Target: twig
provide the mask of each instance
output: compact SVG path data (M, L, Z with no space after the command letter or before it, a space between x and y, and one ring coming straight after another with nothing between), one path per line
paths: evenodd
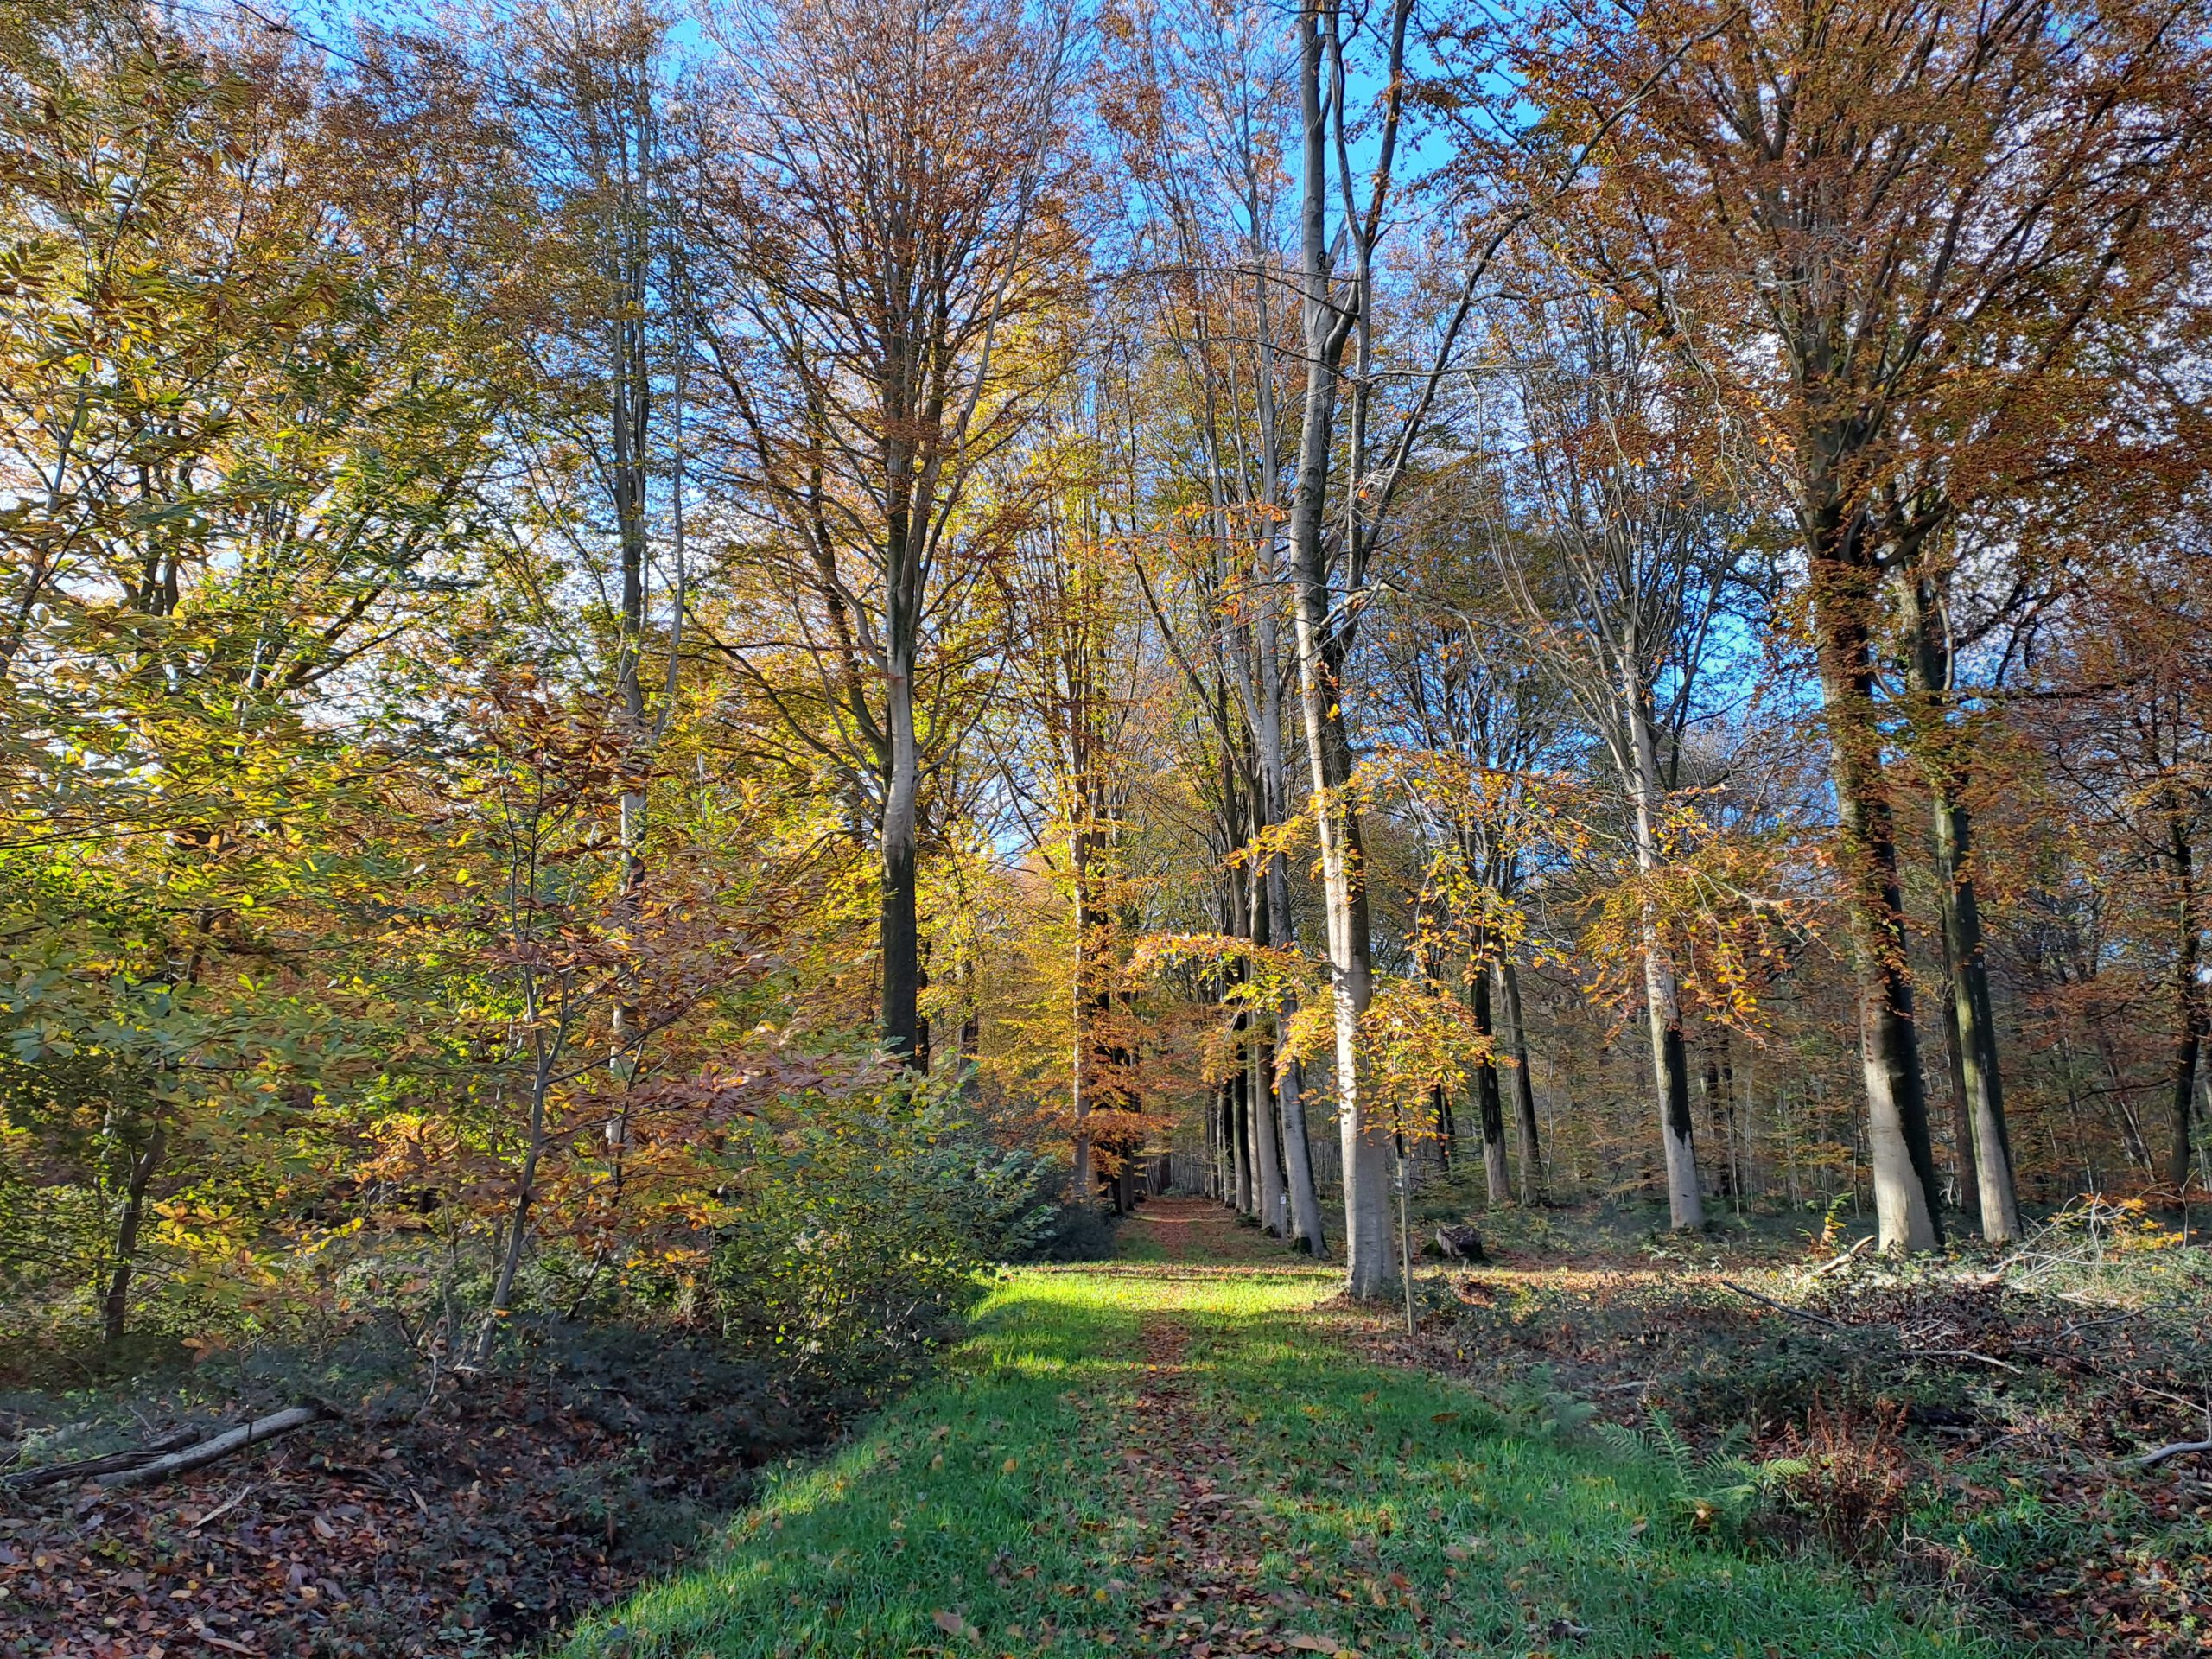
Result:
M1723 1278L1718 1281L1732 1292L1786 1315L1805 1320L1839 1332L1849 1331L1849 1327L1837 1321L1802 1308L1796 1307L1743 1287Z
M1949 1358L1976 1361L2018 1375L2025 1375L2025 1368L1979 1351L1969 1350L1936 1350L1907 1349L1908 1357L1917 1358Z
M2212 1439L2200 1440L2171 1443L2133 1460L2139 1467L2146 1470L2157 1467L2172 1459L2190 1454L2212 1452Z
M249 1484L232 1497L203 1515L188 1530L196 1532L204 1529L212 1522L232 1510L258 1489L257 1484Z

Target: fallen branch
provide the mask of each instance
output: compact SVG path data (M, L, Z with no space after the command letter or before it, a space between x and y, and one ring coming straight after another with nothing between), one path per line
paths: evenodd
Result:
M336 1414L327 1406L315 1402L285 1409L144 1464L105 1477L102 1483L114 1487L156 1482L209 1465L248 1446L270 1440Z
M2133 1460L2139 1467L2146 1470L2157 1467L2171 1459L2189 1454L2212 1452L2212 1438L2202 1440L2171 1443Z
M200 1430L187 1429L167 1435L149 1446L84 1459L16 1471L0 1478L0 1484L19 1489L31 1489L68 1481L93 1478L147 1465L164 1453L193 1445Z
M1834 1331L1844 1332L1851 1328L1840 1322L1802 1308L1796 1307L1743 1287L1723 1278L1719 1282L1732 1292L1786 1315L1802 1319Z
M1804 1274L1801 1282L1808 1284L1848 1262L1875 1243L1876 1235L1869 1234L1845 1250L1836 1254Z

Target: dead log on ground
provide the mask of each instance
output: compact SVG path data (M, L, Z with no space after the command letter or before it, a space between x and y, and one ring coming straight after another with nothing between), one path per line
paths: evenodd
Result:
M238 1452L335 1415L330 1408L317 1402L289 1408L131 1468L101 1478L101 1484L116 1487L154 1483L207 1465Z

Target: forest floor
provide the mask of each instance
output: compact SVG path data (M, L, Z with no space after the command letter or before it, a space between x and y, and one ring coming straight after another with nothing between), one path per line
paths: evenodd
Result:
M329 1421L156 1486L0 1485L0 1659L213 1659L220 1653L270 1659L474 1659L542 1651L550 1633L669 1570L758 1491L762 1468L817 1447L868 1414L869 1398L806 1389L723 1353L710 1336L663 1328L605 1326L537 1333L502 1370L426 1384L411 1357L376 1343L307 1353L282 1347L176 1371L0 1393L0 1436L29 1470L138 1447L158 1435L194 1440L310 1393L333 1409Z
M1301 1262L1204 1200L1154 1199L1125 1230L1116 1262L1006 1272L945 1370L823 1462L791 1466L712 1551L671 1580L588 1620L570 1639L569 1659L934 1655L1426 1656L1859 1656L1996 1652L1990 1639L1868 1593L1863 1575L1823 1557L1753 1549L1688 1504L1677 1465L1584 1435L1541 1398L1516 1408L1427 1370L1363 1356L1347 1337L1379 1338L1388 1319L1343 1306L1337 1270Z
M1853 1228L1804 1230L1786 1210L1721 1217L1707 1233L1669 1236L1657 1222L1605 1205L1491 1211L1480 1217L1494 1260L1473 1269L1425 1273L1419 1333L1377 1319L1344 1319L1341 1332L1371 1359L1435 1372L1574 1423L1576 1433L1656 1452L1681 1475L1682 1497L1767 1552L1859 1563L1869 1582L1927 1623L1967 1618L2023 1654L2171 1659L2212 1650L2212 1259L2140 1202L2085 1197L2036 1219L2021 1242L1999 1248L1967 1241L1944 1254L1899 1262L1850 1243ZM1464 1216L1467 1195L1437 1194L1431 1220Z

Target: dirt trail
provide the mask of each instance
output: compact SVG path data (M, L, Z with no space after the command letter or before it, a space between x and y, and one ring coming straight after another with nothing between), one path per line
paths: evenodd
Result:
M1143 1525L1126 1564L1152 1593L1126 1608L1133 1650L1216 1659L1314 1650L1310 1643L1296 1646L1278 1627L1284 1613L1318 1604L1294 1585L1311 1567L1301 1551L1292 1562L1275 1561L1278 1588L1263 1588L1262 1558L1285 1542L1266 1514L1279 1495L1245 1422L1232 1415L1232 1403L1205 1387L1190 1363L1192 1314L1163 1313L1148 1316L1141 1332L1147 1361L1138 1389L1116 1407L1122 1457L1114 1478ZM1123 1225L1139 1255L1155 1249L1170 1268L1186 1267L1194 1281L1247 1270L1303 1265L1273 1242L1208 1199L1155 1198Z
M1281 1243L1255 1228L1240 1224L1233 1214L1212 1200L1187 1198L1160 1198L1149 1200L1122 1224L1129 1243L1141 1249L1147 1240L1156 1246L1167 1261L1211 1268L1270 1265L1280 1268L1306 1265L1304 1258L1287 1254Z

